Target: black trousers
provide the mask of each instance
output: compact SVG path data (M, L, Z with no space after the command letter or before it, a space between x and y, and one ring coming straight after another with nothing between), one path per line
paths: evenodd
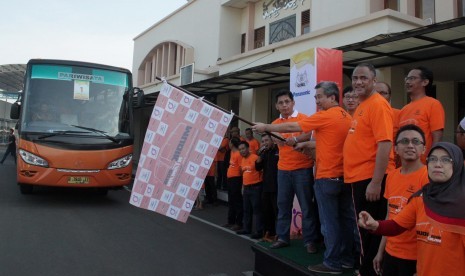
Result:
M262 192L262 202L264 230L264 232L267 232L272 236L276 235L276 223L278 210L277 203L277 192Z
M242 186L242 177L233 177L227 179L228 189L228 224L234 224L238 225L242 227L243 223L243 209Z
M402 276L411 276L415 274L416 272L416 265L417 261L415 260L411 260L403 259L392 256L386 252L385 251L384 255L382 267L383 269L383 275Z
M217 198L217 191L215 183L215 177L213 176L206 176L205 183L206 201L207 203L212 204L216 202Z
M387 201L384 197L385 183L386 175L382 182L380 197L380 200L372 202L366 201L366 189L371 180L371 179L362 180L358 182L352 183L352 188L354 204L356 215L356 219L358 222L358 214L362 211L367 211L376 220L383 220L386 218L387 208ZM363 276L377 276L376 272L374 271L372 262L377 253L382 236L370 234L368 230L358 227L361 243L361 251L360 274Z
M11 153L11 155L14 159L16 165L16 151L15 147L12 147L8 146L1 161L0 162L1 163L3 163L7 157L9 153L10 155Z

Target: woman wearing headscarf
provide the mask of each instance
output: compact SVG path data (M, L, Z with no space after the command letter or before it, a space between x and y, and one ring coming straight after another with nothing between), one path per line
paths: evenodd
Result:
M465 172L463 156L460 148L453 144L445 142L440 142L433 145L427 159L429 183L413 195L408 204L393 220L375 221L365 210L359 213L359 226L369 230L375 234L387 236L394 236L403 232L407 229L416 229L417 237L417 276L435 275L465 275Z

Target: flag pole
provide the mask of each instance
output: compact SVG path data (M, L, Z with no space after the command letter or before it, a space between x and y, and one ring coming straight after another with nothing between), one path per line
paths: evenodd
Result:
M196 98L200 98L199 96L183 88L173 84L172 83L157 76L155 76L156 79L160 81L165 82L170 85ZM231 111L229 111L219 106L204 99L203 100L204 102L210 105L227 113L231 113ZM246 123L252 126L256 124L247 120L233 113L233 116L237 118L237 119ZM282 141L285 141L285 139L273 133L267 131L264 133L266 133L273 137Z

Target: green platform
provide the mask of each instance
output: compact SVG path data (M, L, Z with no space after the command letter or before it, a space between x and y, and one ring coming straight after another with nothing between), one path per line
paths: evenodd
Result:
M258 272L262 271L262 273L257 273L257 275L271 275L270 271L275 272L279 276L279 270L284 266L288 274L291 271L286 269L294 269L296 274L305 275L331 275L329 274L320 274L311 272L307 270L308 265L320 264L323 260L323 256L324 248L319 248L318 253L316 254L311 254L307 253L302 241L303 240L291 240L290 246L278 249L271 249L268 247L272 244L268 242L259 242L255 245L256 259L258 254L263 255L268 255L266 261L262 257L258 257L265 263L261 264L256 261L256 270ZM354 275L354 269L344 269L344 273L339 275L350 276ZM277 264L275 268L271 269L269 268L274 265L272 263L280 262L281 264ZM258 266L266 265L267 267L263 268Z

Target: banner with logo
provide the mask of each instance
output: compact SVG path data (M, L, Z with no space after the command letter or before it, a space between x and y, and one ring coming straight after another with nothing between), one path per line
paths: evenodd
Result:
M340 91L339 102L342 105L342 51L338 50L322 48L313 48L297 54L291 57L290 80L290 90L294 96L296 110L307 115L313 115L317 110L316 102L314 97L316 92L314 88L319 82L326 81L331 81L336 82ZM295 196L294 200L292 213L291 234L292 238L297 238L301 236L301 224L301 209Z
M338 50L321 48L313 48L297 54L291 57L290 80L290 91L293 93L295 102L295 109L304 114L310 115L316 112L315 91L314 87L320 82L325 81L332 81L337 83L342 94L342 51Z
M144 141L129 204L165 215L181 222L186 222L194 203L219 147L233 115L222 111L204 102L201 98L197 98L165 83L161 90L152 113Z

